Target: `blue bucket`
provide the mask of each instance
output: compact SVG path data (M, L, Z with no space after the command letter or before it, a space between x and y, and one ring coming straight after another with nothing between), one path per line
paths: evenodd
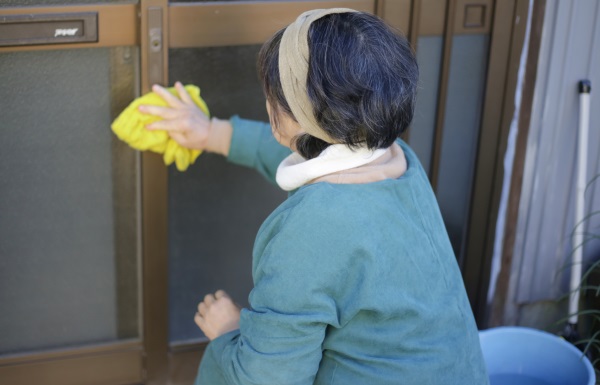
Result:
M491 385L595 385L594 369L588 359L575 347L558 336L546 332L524 327L500 327L481 331L479 335L482 349L490 380Z

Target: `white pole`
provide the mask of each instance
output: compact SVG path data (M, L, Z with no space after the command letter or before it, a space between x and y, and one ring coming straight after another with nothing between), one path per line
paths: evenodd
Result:
M583 225L585 202L584 197L586 185L587 163L587 147L589 127L589 115L591 84L589 80L583 80L579 82L580 107L579 112L578 143L577 149L578 155L578 167L576 189L575 218L575 227L573 235L573 245L574 249L571 267L570 292L569 303L569 323L576 325L578 321L577 313L580 295L580 289L582 270L582 258L584 223Z

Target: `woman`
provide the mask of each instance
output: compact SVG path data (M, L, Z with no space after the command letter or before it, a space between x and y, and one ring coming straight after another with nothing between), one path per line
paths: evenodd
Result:
M239 310L223 291L207 295L199 307L194 321L212 341L205 352L196 384L488 384L476 328L459 271L431 186L413 151L398 138L412 120L418 74L416 62L407 42L375 16L346 9L309 10L265 44L259 55L259 72L264 87L271 126L234 117L229 120L209 119L196 108L180 83L176 84L181 101L158 86L153 89L169 103L169 108L143 106L140 111L164 118L147 129L164 129L183 146L220 153L233 162L254 168L291 194L268 218L258 232L253 253L254 288L249 297L250 308Z

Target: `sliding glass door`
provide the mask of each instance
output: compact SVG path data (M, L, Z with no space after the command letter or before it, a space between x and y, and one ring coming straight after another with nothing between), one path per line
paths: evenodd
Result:
M176 81L198 85L213 115L224 119L236 114L248 119L267 120L264 99L256 74L256 56L262 43L303 11L314 8L347 7L375 13L407 35L416 52L422 76L414 121L405 138L418 154L434 186L474 310L479 316L484 308L502 155L510 113L511 86L515 81L514 16L528 1L458 0L234 1L167 1L6 0L0 10L0 204L0 384L190 384L207 341L192 321L196 305L205 294L223 288L244 306L251 288L251 256L254 237L262 221L287 195L255 173L230 164L220 157L205 153L185 173L165 167L158 155L133 151L110 132L110 122L137 96L149 91L152 84L170 85Z
M38 8L36 1L12 1L9 8L2 8L0 22L0 139L3 149L0 153L0 285L0 384L53 384L140 383L143 375L141 313L140 188L139 156L114 137L109 129L111 120L137 95L139 86L139 50L135 37L135 25L124 26L118 39L104 33L105 22L134 21L136 5L128 3L83 7L57 1L54 8Z

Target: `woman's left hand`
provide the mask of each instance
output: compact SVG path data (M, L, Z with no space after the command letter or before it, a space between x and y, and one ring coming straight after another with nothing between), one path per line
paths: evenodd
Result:
M232 300L226 292L220 290L213 294L209 294L205 296L204 301L198 304L197 312L195 315L194 320L197 325L211 341L212 340L228 332L235 330L239 328L240 314L240 309Z

